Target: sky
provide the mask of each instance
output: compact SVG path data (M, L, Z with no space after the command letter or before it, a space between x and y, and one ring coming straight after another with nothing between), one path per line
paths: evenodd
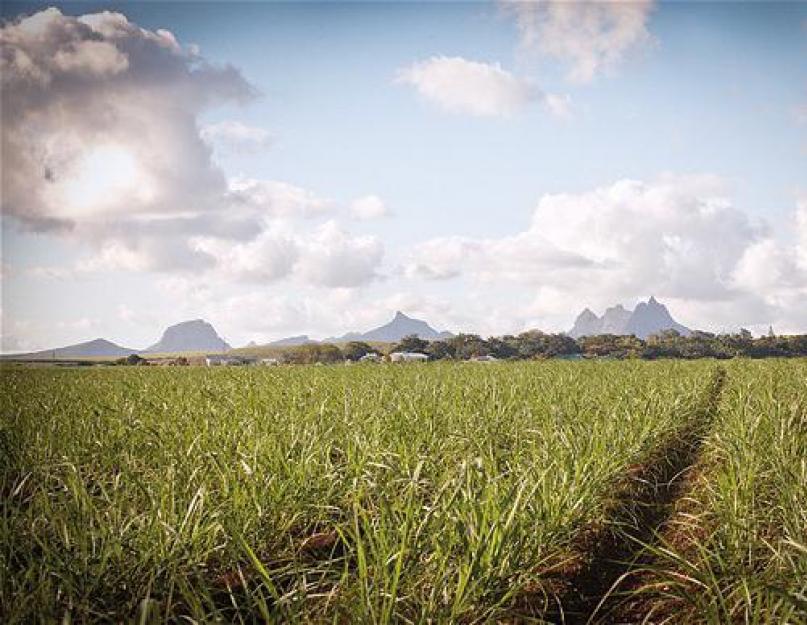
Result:
M156 2L2 3L2 351L43 349L103 337L134 349L154 343L166 325L204 317L234 346L306 333L317 338L381 325L399 309L444 330L496 335L534 329L566 331L584 306L599 313L618 302L630 307L653 294L688 327L714 331L807 333L807 3L659 3L646 0L634 3Z

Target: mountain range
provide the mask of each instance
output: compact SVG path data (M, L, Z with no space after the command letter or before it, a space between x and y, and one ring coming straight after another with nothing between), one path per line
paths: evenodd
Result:
M59 348L23 354L6 355L17 359L42 360L96 357L123 357L133 354L144 354L190 352L226 352L232 347L219 336L211 324L201 319L197 319L172 325L164 331L159 341L144 349L136 349L124 347L102 338ZM599 334L634 335L643 339L662 330L673 329L684 335L690 334L690 330L674 320L665 306L652 297L648 301L639 303L634 311L630 311L619 305L607 309L603 316L599 317L587 308L577 317L574 326L568 334L574 338ZM452 333L435 329L426 322L397 311L390 322L364 332L349 332L338 337L330 337L320 342L340 343L351 341L378 342L397 342L407 336L414 335L426 340L438 340L453 337ZM293 346L319 342L306 335L300 335L277 340L267 345L272 347Z
M567 334L573 338L579 338L585 336L608 334L621 335L634 335L642 339L665 330L674 330L685 336L691 335L691 330L674 320L666 307L651 296L647 302L640 302L633 311L627 310L620 304L607 309L601 318L587 308L578 315L573 327Z
M178 323L168 327L158 342L143 350L124 347L102 338L64 347L23 354L15 354L11 356L16 359L35 360L48 360L95 357L125 357L131 354L148 354L174 352L220 352L230 350L230 345L219 336L211 324L200 319Z
M352 341L377 342L392 342L399 341L404 337L413 335L425 340L437 340L453 337L452 333L445 331L440 332L431 327L427 322L407 316L398 310L391 321L383 325L363 333L350 332L338 337L327 338L324 342L338 343Z

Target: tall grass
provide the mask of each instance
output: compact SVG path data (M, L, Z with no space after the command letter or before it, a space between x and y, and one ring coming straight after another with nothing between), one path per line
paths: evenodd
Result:
M161 622L185 616L196 621L407 623L489 622L512 613L523 588L542 588L541 565L566 550L579 527L602 519L612 481L679 426L692 410L714 364L708 362L535 363L392 365L342 367L35 370L3 371L0 442L0 612L6 623L128 621Z
M668 542L657 547L659 583L679 606L678 618L693 623L719 624L732 622L762 624L807 623L807 360L793 361L743 361L728 363L728 383L712 434L706 441L702 471Z

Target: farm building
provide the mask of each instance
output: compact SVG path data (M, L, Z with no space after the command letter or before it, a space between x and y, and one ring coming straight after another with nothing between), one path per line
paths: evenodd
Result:
M206 366L236 366L254 364L255 359L238 356L219 354L213 354L205 356L205 362Z
M470 362L480 362L485 363L496 362L499 360L495 357L490 355L481 355L479 356L475 356L469 359Z
M257 363L263 366L278 366L282 363L276 358L261 358Z
M428 356L425 354L414 352L392 352L389 356L391 362L422 362L428 360Z
M382 362L382 358L379 354L371 353L367 353L359 359L359 362L374 362L372 363Z

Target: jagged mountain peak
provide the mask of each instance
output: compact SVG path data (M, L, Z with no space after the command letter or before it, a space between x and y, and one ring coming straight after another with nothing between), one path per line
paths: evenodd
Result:
M666 330L674 330L684 335L690 334L690 330L673 319L666 306L652 296L645 302L639 302L633 312L618 304L607 309L602 318L598 317L587 308L578 315L573 328L568 334L574 338L600 334L633 335L643 339L651 335Z

